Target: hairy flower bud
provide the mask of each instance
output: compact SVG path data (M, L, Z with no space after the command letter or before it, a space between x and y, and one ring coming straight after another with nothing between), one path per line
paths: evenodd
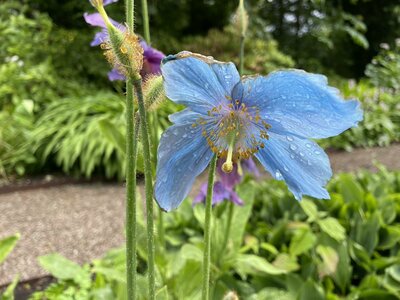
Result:
M143 49L139 42L139 38L135 33L128 30L122 32L113 25L107 15L102 5L96 7L98 10L106 25L109 36L109 41L103 44L101 48L105 50L105 56L112 66L119 71L119 73L127 77L136 78L134 79L140 78L140 74L143 64ZM91 0L94 2L102 2L102 0Z
M233 17L233 25L236 30L236 33L245 38L247 30L248 26L248 15L246 10L244 6L244 0L239 0L239 5Z
M146 78L143 85L143 90L145 101L145 107L150 111L157 109L157 108L166 98L166 97L163 84L163 80L162 76L158 75L150 75L146 77Z

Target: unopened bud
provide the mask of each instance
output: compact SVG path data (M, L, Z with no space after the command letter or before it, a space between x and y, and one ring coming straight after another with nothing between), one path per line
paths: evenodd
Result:
M244 6L244 0L239 0L239 5L233 17L233 24L235 28L237 33L243 37L247 36L246 35L247 30L248 26L248 15L246 10Z
M114 26L111 22L102 5L96 7L103 19L106 25L109 36L109 42L106 43L101 47L106 50L104 54L111 65L126 77L136 78L134 79L140 78L140 71L143 65L143 49L139 42L139 38L135 33L128 30L123 32ZM102 2L102 0L91 0L94 1Z
M166 97L163 84L163 79L161 75L150 75L146 77L146 78L143 85L143 90L145 102L145 106L147 110L152 111L152 110L156 110L159 105L166 99Z

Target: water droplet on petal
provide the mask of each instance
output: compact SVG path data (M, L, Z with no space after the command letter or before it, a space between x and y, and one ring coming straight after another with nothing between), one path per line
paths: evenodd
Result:
M293 141L293 138L289 136L286 137L288 141Z
M303 152L299 152L299 155L303 157L304 157L304 153Z
M306 147L309 148L311 148L311 144L307 143L306 142Z
M284 165L284 170L287 172L290 170L285 166Z
M295 151L297 148L297 146L293 144L291 144L290 147L291 150Z
M292 154L290 154L290 157L293 159L296 157Z
M316 150L313 152L317 155L321 154L321 152L317 150Z
M282 178L282 175L279 170L276 170L275 174L275 178L279 180L283 179Z

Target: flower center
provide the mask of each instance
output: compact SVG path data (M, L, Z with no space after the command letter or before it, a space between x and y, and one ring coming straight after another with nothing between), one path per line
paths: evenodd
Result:
M268 136L267 131L271 126L261 119L259 115L260 111L256 106L248 107L244 103L239 100L234 100L230 97L226 97L229 102L212 108L207 114L209 116L196 120L192 127L202 126L202 134L206 139L212 151L222 158L226 158L226 162L222 165L222 170L228 173L232 171L234 162L238 162L241 159L247 159L261 148L265 148L264 140L268 140Z

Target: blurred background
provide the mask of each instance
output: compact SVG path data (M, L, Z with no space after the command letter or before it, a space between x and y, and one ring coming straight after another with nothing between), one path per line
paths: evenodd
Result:
M84 23L83 12L95 12L87 0L57 1L40 0L30 1L7 1L0 2L0 62L0 175L4 178L47 172L60 172L86 177L97 175L113 178L123 178L123 155L113 136L124 136L122 82L109 82L106 75L110 68L98 47L89 47L96 29ZM366 112L364 124L338 137L323 142L323 146L348 150L354 147L384 146L399 140L400 38L400 6L398 1L344 0L331 1L317 0L250 0L245 2L250 18L249 30L246 40L245 72L266 74L278 68L299 68L328 75L331 84L339 88L347 98L355 97L362 101ZM238 62L239 38L231 21L238 1L151 0L149 6L152 45L166 54L176 53L183 49L213 56L217 59ZM108 6L108 12L113 19L122 22L124 16L123 3ZM159 108L160 128L167 126L167 114L176 109L169 102ZM138 33L142 33L141 2L137 1L136 27Z

